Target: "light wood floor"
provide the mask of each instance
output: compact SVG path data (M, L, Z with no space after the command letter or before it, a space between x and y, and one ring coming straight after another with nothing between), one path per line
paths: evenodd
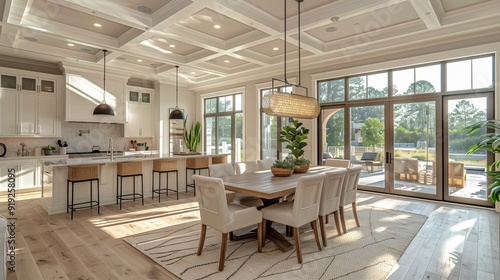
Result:
M16 206L17 224L16 240L17 254L16 273L8 272L8 279L33 280L46 279L176 279L175 277L122 240L124 237L198 219L197 204L191 194L181 196L182 200L176 201L172 198L163 200L161 204L148 198L144 207L138 202L127 202L121 211L116 205L108 205L101 208L101 214L97 216L97 209L76 211L74 220L69 220L69 214L47 215L37 201L40 194L37 190L17 194ZM493 210L454 205L360 192L358 196L358 205L369 205L421 214L429 217L427 221L404 253L389 279L500 279L499 250L499 217ZM0 215L7 216L6 193L1 193L0 198ZM346 218L350 218L350 211L346 210Z

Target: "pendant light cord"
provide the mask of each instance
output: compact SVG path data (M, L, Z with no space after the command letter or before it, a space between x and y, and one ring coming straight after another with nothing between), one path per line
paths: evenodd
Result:
M299 78L298 85L301 85L301 2L304 0L296 0L298 4L298 64L299 72L298 74Z
M179 66L175 66L176 68L176 108L178 108L178 72Z
M104 92L103 93L103 103L106 104L106 56L107 50L105 49L103 50L104 56L104 69L103 74L104 72L104 77L103 82L104 80L103 88Z
M284 0L284 79L286 83L288 83L287 78L287 17L286 0Z

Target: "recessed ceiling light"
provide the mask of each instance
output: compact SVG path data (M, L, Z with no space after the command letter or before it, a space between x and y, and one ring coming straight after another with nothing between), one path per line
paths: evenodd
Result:
M280 49L278 47L274 47L273 50L276 51Z
M340 18L337 16L333 16L335 17L331 17L330 20L333 22L337 22Z
M159 38L158 41L164 43L168 42L163 38Z
M431 14L431 13L427 11L425 14L426 16L427 14L427 16Z
M139 63L144 62L140 59L137 59L137 62L141 62Z
M73 47L75 45L72 43L67 43L67 46Z
M100 28L101 27L103 26L99 23L94 23L93 25L96 27Z
M37 39L32 37L24 37L25 40L32 42L37 42Z
M192 75L193 73L193 75L197 73L195 72L191 72Z
M337 31L337 28L335 27L329 27L324 30L327 32L333 32Z
M228 60L223 61L226 63L227 63L231 62Z
M221 26L217 24L213 26L215 29L220 29L221 27Z
M169 47L173 48L177 47L173 44L170 44Z
M151 14L152 13L152 9L146 6L138 6L137 9L138 10L141 12L148 14Z

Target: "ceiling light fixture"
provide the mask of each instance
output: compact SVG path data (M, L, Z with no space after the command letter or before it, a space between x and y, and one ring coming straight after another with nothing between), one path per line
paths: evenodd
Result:
M295 0L298 4L298 65L299 69L298 74L298 84L289 83L286 76L286 60L286 40L287 36L286 33L287 29L286 20L286 0L284 0L284 80L273 78L272 81L272 91L263 95L262 106L263 112L272 116L311 119L317 118L320 112L320 107L316 98L310 97L308 95L308 88L301 85L301 76L300 29L300 5L303 0ZM304 96L296 94L276 91L274 85L275 81L283 82L285 86L291 86L295 88L301 88L305 90L306 95Z
M223 61L226 63L227 63L231 62L228 60Z
M276 51L280 49L278 47L274 47L273 50Z
M94 115L106 115L115 116L115 113L113 109L107 104L106 103L106 56L107 50L103 49L104 57L104 67L103 78L104 76L103 83L103 101L94 109L93 114Z
M221 27L221 26L217 24L213 26L215 29L220 29Z
M93 25L96 27L100 28L101 27L103 26L99 23L94 23Z
M175 66L176 68L176 105L174 110L170 113L169 118L170 119L184 119L184 113L179 109L178 104L178 74L179 66Z
M140 63L144 61L140 59L137 59L137 63L138 62Z
M73 47L75 45L72 43L67 43L67 46Z
M173 44L170 44L169 46L170 48L174 48L177 47Z
M325 29L325 31L330 33L333 32L337 31L337 28L335 27L329 27Z

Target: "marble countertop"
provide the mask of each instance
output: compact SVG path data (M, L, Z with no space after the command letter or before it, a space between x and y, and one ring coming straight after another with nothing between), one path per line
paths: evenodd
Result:
M64 158L68 158L68 155L67 155L53 154L55 155L51 155L31 156L26 156L22 157L20 156L16 156L0 157L0 163L1 161L20 160L24 160L37 159L42 161L49 160L51 161Z

